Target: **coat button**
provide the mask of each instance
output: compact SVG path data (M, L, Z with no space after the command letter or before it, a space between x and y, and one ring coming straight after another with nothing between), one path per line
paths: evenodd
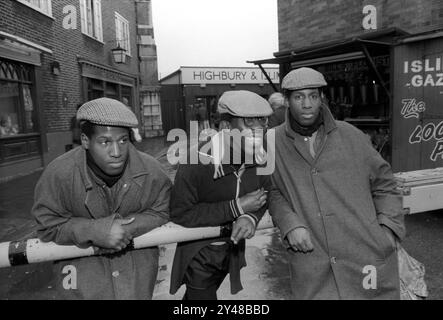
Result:
M123 186L124 188L128 188L126 187L129 185L125 184Z
M311 171L311 172L313 175L317 175L318 174L318 170L315 168L314 167Z
M336 262L336 257L331 257L330 262L331 260L331 264L336 264L337 260Z
M119 277L120 273L119 275L119 271L114 271L112 274L113 277L115 278Z

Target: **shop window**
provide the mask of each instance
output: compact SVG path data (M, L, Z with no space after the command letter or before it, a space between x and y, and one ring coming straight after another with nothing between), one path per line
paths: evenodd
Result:
M119 100L118 85L113 83L106 83L106 87L105 96L112 99Z
M358 59L350 61L344 61L316 66L319 72L325 75L328 85L327 89L324 92L328 100L328 104L331 111L336 119L350 122L368 135L377 151L389 162L391 157L390 133L391 135L390 124L389 97L383 89L378 78L365 59ZM390 70L390 59L389 55L380 55L373 58L378 71L386 85L389 86Z
M0 81L0 138L16 135L23 130L19 126L19 121L18 117L20 104L20 100L19 87L18 83L9 83L4 81Z
M104 85L103 81L92 79L87 79L88 87L88 100L92 100L104 97Z
M121 88L121 100L122 102L133 110L132 93L132 89L131 87L123 86Z
M16 0L36 10L49 16L52 16L52 5L51 0Z
M0 138L6 138L28 133L32 133L36 132L36 115L33 94L34 87L31 78L31 72L30 68L20 64L0 60Z
M116 12L115 14L116 34L116 39L117 45L120 45L120 47L126 50L126 54L129 56L131 55L130 36L129 22L122 16Z
M92 100L100 98L105 97L121 101L122 102L133 110L134 109L132 95L133 94L132 87L120 85L116 83L108 82L91 78L87 78L87 82L88 100Z
M101 0L80 0L81 22L81 28L83 33L99 41L103 42L102 12L101 7Z

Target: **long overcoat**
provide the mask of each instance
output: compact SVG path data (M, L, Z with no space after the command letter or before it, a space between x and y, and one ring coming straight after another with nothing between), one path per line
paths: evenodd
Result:
M272 179L276 188L270 194L270 212L276 224L280 229L283 242L287 246L291 275L291 285L294 299L399 299L399 282L397 254L381 225L387 226L401 240L405 234L402 204L390 166L373 147L365 134L348 123L334 120L327 107L322 106L324 122L317 134L316 152L313 158L306 138L294 132L289 122L289 111L286 116L286 122L276 129L276 169ZM289 232L298 227L305 227L310 233L314 248L314 252L306 254L297 253L290 249L286 237Z

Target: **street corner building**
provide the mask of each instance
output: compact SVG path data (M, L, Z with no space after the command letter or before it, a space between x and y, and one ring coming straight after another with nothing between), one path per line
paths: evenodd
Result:
M157 66L157 57L153 26L151 1L124 0L120 1L86 0L5 0L0 2L0 174L0 182L41 169L59 156L73 147L73 131L77 107L87 101L101 97L107 97L119 100L133 110L139 120L141 133L144 137L163 136Z

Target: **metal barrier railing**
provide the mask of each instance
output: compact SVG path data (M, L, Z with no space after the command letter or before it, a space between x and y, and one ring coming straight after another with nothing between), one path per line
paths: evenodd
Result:
M15 242L8 242L0 243L0 268L52 261L69 259L97 255L97 251L92 247L83 249L75 246L64 246L58 245L52 242L44 243L37 239L31 239ZM219 227L185 228L170 222L143 235L133 239L133 250L138 249L181 242L212 238L223 236L229 236L231 231L228 227ZM270 215L266 213L257 227L257 230L266 229L274 227Z

